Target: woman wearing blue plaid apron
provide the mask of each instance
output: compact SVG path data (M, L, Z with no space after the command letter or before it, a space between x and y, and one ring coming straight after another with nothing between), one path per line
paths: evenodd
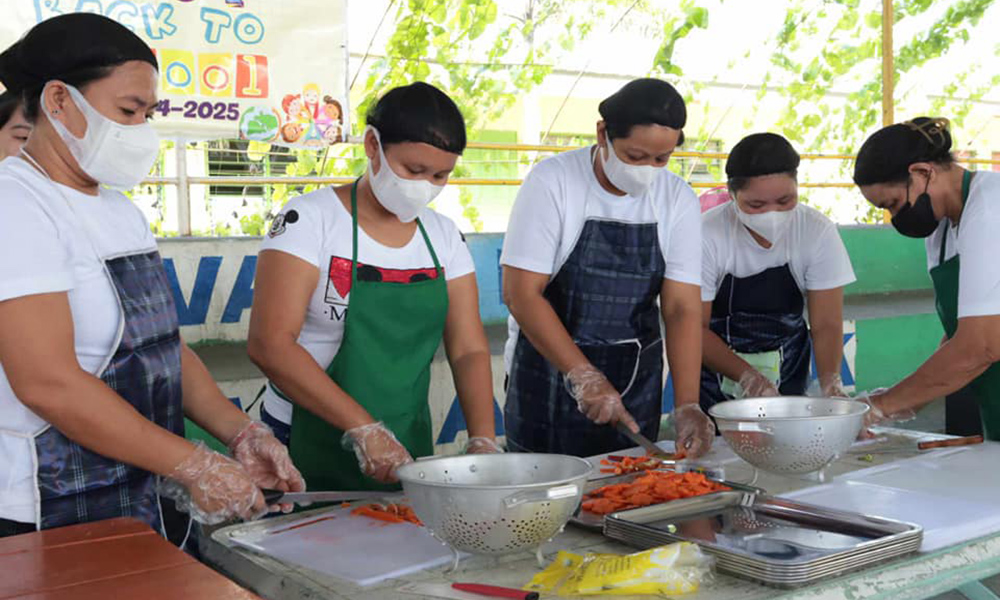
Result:
M263 426L252 422L222 395L199 358L181 341L173 297L156 244L141 212L119 191L134 188L150 170L159 152L158 137L147 121L156 105L157 62L150 48L126 28L102 16L78 13L61 16L40 23L0 56L0 83L25 101L25 114L36 126L21 155L0 162L0 199L7 227L0 244L0 536L116 517L135 517L160 530L178 542L190 531L189 521L172 512L176 507L205 523L258 515L267 510L258 487L303 488L283 446ZM190 443L182 437L185 414L228 443L236 461ZM162 486L157 476L169 478Z
M822 396L846 397L840 376L843 357L843 288L855 280L851 262L835 224L823 214L798 202L797 169L801 158L786 138L774 133L749 134L731 149L726 165L730 201L703 214L702 290L704 333L701 403L704 411L719 402L735 398L777 396L804 396L813 355ZM804 312L808 302L808 322Z
M502 257L504 298L511 313L505 359L509 378L504 419L509 449L588 456L635 445L611 426L620 423L653 439L658 437L662 405L664 344L674 382L678 444L694 457L709 450L715 429L697 404L701 338L699 294L701 243L698 201L688 184L665 168L672 151L682 143L687 111L682 98L670 84L653 78L633 81L601 103L596 146L562 154L542 161L530 172L520 190L507 231ZM661 319L667 342L661 337Z

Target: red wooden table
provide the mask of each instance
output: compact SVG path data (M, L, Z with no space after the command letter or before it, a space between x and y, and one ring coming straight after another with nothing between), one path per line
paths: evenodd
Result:
M258 597L180 551L142 522L132 519L120 518L0 539L0 599L37 600L104 600L111 598L154 600L202 599L223 600L260 600Z

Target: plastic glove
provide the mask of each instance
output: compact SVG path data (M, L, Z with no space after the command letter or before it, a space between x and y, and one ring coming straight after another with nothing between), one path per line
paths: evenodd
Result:
M342 443L345 449L353 449L361 469L366 475L382 483L392 483L398 481L395 475L395 471L399 466L412 462L413 458L408 451L397 439L393 433L380 422L376 422L351 429L346 431L342 439Z
M588 364L573 369L565 375L564 383L568 392L577 402L578 410L594 423L601 424L615 424L622 422L633 432L639 432L639 426L623 405L621 397L602 372Z
M190 455L175 467L167 479L160 482L159 491L161 495L174 500L178 510L189 513L198 522L209 525L219 524L236 517L251 520L266 514L267 509L262 493L251 477L240 463L216 452L210 450L200 441Z
M741 393L739 398L748 398L771 397L780 396L779 391L772 381L755 369L749 368L742 373L738 382Z
M248 421L247 425L233 438L229 445L229 449L233 457L244 467L258 487L263 488L276 489L287 492L305 492L305 481L290 459L287 448L276 438L265 424L255 421ZM275 509L287 513L293 510L294 504L279 504Z
M503 453L504 451L493 438L477 436L469 439L465 449L465 454L484 454Z
M676 445L677 453L683 453L686 458L696 458L709 451L715 438L715 425L696 403L691 403L677 406L672 414L677 436Z
M846 398L850 395L846 391L843 386L842 380L839 374L835 374L820 379L820 389L823 397L834 398Z
M885 388L879 388L859 395L854 399L868 405L870 409L866 414L860 438L872 436L868 430L872 426L906 422L916 418L916 412L912 409L908 408L891 413L887 413L883 407L885 397L890 391Z

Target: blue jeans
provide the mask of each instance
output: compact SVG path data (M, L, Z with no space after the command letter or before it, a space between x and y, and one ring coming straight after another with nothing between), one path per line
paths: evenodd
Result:
M290 444L291 426L282 422L267 412L263 404L260 409L260 416L263 423L269 426L277 439L286 446Z

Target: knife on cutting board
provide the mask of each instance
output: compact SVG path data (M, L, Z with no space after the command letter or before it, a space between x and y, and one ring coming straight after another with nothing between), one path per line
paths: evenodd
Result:
M262 489L261 491L267 504L270 505L282 503L291 504L305 504L329 502L343 502L368 499L385 499L400 498L401 494L388 493L381 491L330 491L308 492L287 492L271 489Z

